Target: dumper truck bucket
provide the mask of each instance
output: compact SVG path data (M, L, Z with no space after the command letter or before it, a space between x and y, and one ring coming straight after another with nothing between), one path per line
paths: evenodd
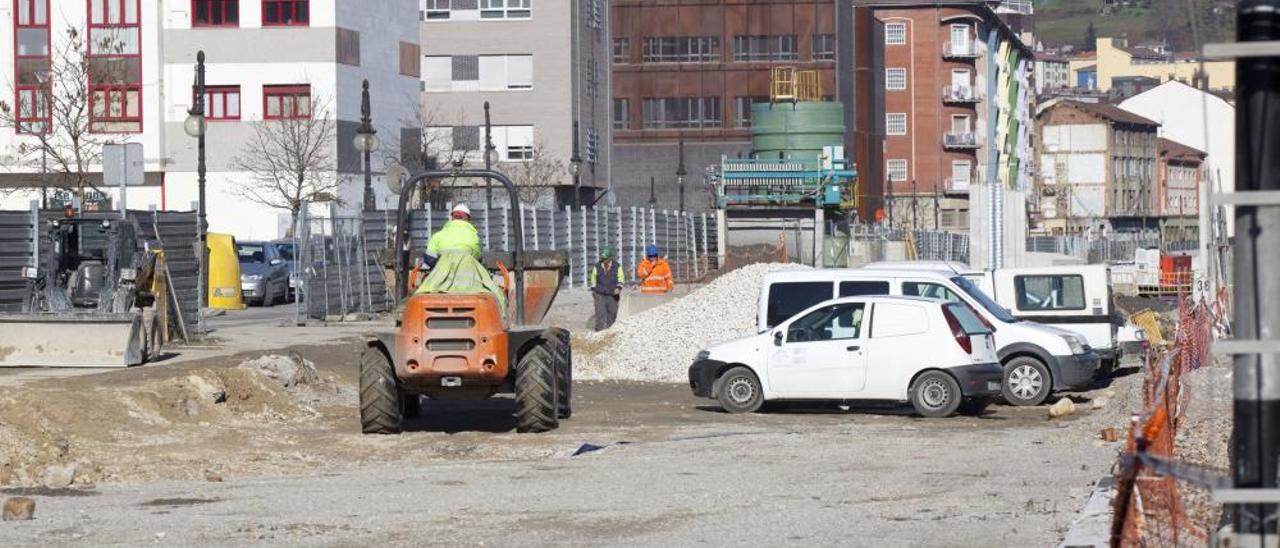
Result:
M541 324L559 292L562 280L567 275L568 259L564 253L551 251L525 251L523 260L525 265L525 314L521 325L536 325ZM510 269L512 264L512 254L504 252L484 253L483 261L489 270ZM514 299L508 297L508 318L515 314ZM515 291L514 284L511 284L511 291Z
M142 335L142 317L138 314L28 314L0 315L0 367L85 367L100 368L133 366L143 363Z

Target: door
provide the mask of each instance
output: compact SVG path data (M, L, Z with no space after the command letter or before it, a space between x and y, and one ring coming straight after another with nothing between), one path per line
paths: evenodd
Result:
M970 118L966 115L953 115L951 118L951 133L959 135L965 135L971 133Z
M952 89L959 95L968 98L972 83L969 70L952 70Z
M777 333L768 362L768 376L771 388L779 399L841 399L861 390L866 380L866 353L863 347L865 303L843 303L819 307L783 325Z
M951 25L951 42L954 52L967 52L970 48L970 38L968 25Z

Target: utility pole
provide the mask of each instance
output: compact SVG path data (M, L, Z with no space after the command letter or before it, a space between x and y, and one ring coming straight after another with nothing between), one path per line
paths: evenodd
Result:
M490 103L486 100L483 104L485 129L485 147L484 152L485 170L492 170L492 156L495 150L491 137ZM492 201L492 180L487 178L485 184L486 208L486 217L493 206ZM488 230L486 224L486 231Z
M1236 198L1257 197L1250 203L1237 203L1235 208L1234 299L1234 336L1239 344L1251 347L1233 351L1234 416L1232 438L1232 470L1235 488L1262 493L1279 488L1280 446L1280 306L1268 301L1280 292L1280 253L1280 198L1280 156L1274 152L1280 136L1280 77L1280 57L1274 47L1260 56L1240 56L1236 61L1236 165L1240 167L1235 180ZM1276 498L1273 493L1268 502L1239 503L1234 507L1234 526L1240 546L1275 546L1278 532ZM1280 0L1241 0L1237 10L1237 43L1280 41L1277 13Z
M912 230L917 230L919 226L918 221L918 196L916 179L913 178L911 182L912 208Z
M894 225L894 201L893 188L894 180L886 175L887 182L886 189L887 216L889 223L889 229L892 229Z

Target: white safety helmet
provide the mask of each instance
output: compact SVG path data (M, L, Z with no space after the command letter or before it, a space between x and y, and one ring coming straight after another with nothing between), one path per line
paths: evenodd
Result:
M451 216L455 216L460 213L466 215L467 217L471 217L471 211L469 207L464 203L459 203L452 208L451 212Z

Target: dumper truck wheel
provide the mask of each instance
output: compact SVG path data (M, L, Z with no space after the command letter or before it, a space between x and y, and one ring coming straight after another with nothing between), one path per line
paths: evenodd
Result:
M558 427L557 409L557 381L555 367L555 358L550 344L540 344L529 350L520 360L517 366L515 378L515 389L517 432L526 433L537 433L549 431Z
M569 331L558 330L551 340L555 343L557 360L556 373L558 394L557 403L557 415L559 419L569 419L572 414L571 396L572 392L572 351Z
M401 432L403 415L403 408L392 365L386 355L379 348L366 348L361 355L360 364L359 386L360 414L362 432L366 434L397 434Z

